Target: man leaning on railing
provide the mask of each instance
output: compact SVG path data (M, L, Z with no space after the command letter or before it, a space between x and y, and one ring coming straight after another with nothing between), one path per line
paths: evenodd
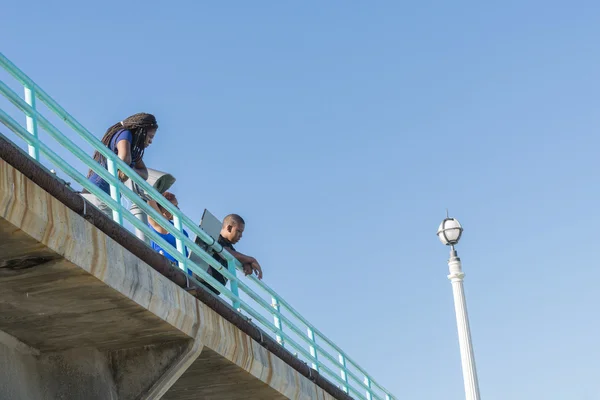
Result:
M230 214L223 219L222 227L218 241L223 247L243 265L244 272L246 276L255 273L259 279L262 279L262 270L260 265L254 257L248 256L236 251L233 245L239 242L243 235L245 227L245 222L242 217L236 214ZM213 278L225 286L228 280L224 276L211 266L207 271ZM226 268L228 262L217 253L212 256ZM202 281L210 290L219 295L219 291L206 282Z

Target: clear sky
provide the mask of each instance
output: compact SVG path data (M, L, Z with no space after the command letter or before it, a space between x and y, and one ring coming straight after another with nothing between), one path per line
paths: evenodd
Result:
M161 125L154 144L146 153L146 165L171 172L179 179L174 189L183 211L198 221L205 206L220 217L238 211L247 221L245 237L237 248L260 259L267 282L401 399L459 400L464 398L451 286L446 277L448 251L434 235L447 207L466 229L458 249L467 276L465 282L482 397L487 400L584 400L600 398L600 325L597 317L600 274L596 249L599 190L597 181L600 115L600 4L596 1L408 2L392 1L264 2L33 1L3 4L0 20L1 50L99 138L110 125L137 111L155 113Z

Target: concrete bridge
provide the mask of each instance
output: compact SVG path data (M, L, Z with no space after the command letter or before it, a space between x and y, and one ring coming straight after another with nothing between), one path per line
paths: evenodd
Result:
M206 290L185 291L185 275L147 247L129 232L84 202L78 194L12 144L0 137L0 372L0 399L14 400L63 399L265 399L351 399L348 395L290 353L241 315Z

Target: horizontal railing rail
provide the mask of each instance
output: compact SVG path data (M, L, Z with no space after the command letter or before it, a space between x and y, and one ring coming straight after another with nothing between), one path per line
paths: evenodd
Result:
M31 157L41 164L41 156L111 208L114 220L123 227L125 220L164 249L172 248L156 231L138 219L121 204L121 197L126 198L171 233L176 239L176 248L169 252L184 271L190 270L197 276L219 290L239 312L247 313L249 318L259 323L261 329L274 335L280 344L294 352L308 363L323 376L339 385L342 389L357 399L380 400L390 400L395 398L341 349L310 323L275 291L263 282L252 275L243 280L238 278L237 272L242 266L232 255L188 217L168 201L64 109L32 80L0 52L0 66L24 87L24 100L0 79L0 93L25 116L26 128L17 122L8 112L0 108L0 121L12 132L26 143ZM61 148L67 150L87 167L95 172L110 185L110 196L90 182L84 174L57 154L39 135L41 129L59 144ZM83 140L107 159L107 169L91 158L91 152L86 152L45 117L39 110L38 101L76 133ZM134 183L173 215L173 225L166 220L118 178L118 170L123 171ZM186 248L217 270L231 282L229 288L222 285L203 269L186 256ZM206 249L198 245L183 233L184 228L194 234L206 244ZM227 261L227 267L223 267L208 251L218 253ZM268 295L266 299L250 286Z

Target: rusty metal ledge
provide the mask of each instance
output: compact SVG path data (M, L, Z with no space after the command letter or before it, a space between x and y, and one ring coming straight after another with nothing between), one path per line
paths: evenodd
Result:
M84 199L46 169L32 159L0 133L0 157L67 207L87 220L96 227L158 272L182 288L186 287L186 276L182 271L174 267L161 255L154 251L130 232L117 224L111 219L91 205L86 206L86 212L84 216ZM194 296L279 358L334 397L340 400L352 400L350 396L284 348L268 335L263 335L258 327L248 321L232 308L203 287L199 285L194 292Z

